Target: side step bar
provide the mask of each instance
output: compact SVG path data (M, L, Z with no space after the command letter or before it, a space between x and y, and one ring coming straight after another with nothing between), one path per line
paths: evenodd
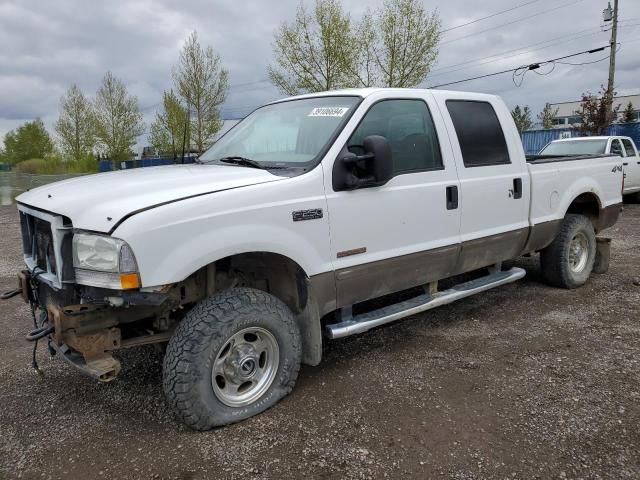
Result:
M456 285L450 289L433 294L426 293L402 302L348 318L339 323L326 325L326 334L331 340L365 332L378 326L450 303L499 286L514 282L524 277L526 273L524 269L514 267L506 271L501 271L476 279Z

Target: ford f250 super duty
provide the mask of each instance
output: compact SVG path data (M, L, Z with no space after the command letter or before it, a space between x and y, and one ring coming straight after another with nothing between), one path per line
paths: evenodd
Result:
M551 285L573 289L587 282L597 251L596 234L616 222L621 208L622 160L617 156L525 157L517 129L505 104L496 96L461 92L400 89L361 89L319 93L281 100L258 108L215 143L195 164L120 171L76 178L34 189L17 197L26 268L18 274L19 292L32 307L34 327L27 338L47 341L50 351L102 382L115 379L121 366L113 351L148 344L166 345L162 381L168 402L185 424L200 430L239 421L267 409L292 390L301 363L316 365L321 361L322 342L356 333L523 278L525 270L501 267L503 261L540 251L543 276Z

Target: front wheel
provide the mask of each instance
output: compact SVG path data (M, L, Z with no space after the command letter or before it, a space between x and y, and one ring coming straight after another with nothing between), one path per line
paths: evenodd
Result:
M167 400L182 421L196 430L204 430L240 421L266 410L291 391L298 374L301 358L301 339L295 320L288 307L275 297L264 292L248 288L237 288L223 292L201 302L181 322L169 343L163 366L163 386Z
M561 288L574 289L586 283L592 271L596 253L596 235L591 221L586 216L578 214L567 214L554 241L541 252L541 264L543 276L548 283Z

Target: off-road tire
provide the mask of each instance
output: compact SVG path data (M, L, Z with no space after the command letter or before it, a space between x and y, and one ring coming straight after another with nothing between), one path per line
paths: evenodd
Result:
M561 288L574 289L586 283L592 271L596 253L596 235L591 221L586 216L578 214L567 214L564 219L557 235L553 242L541 252L540 260L543 277L548 284ZM579 272L574 272L570 267L569 253L571 241L580 233L584 234L588 243L588 258L585 267Z
M267 293L252 288L235 288L220 293L202 301L193 308L179 325L169 342L163 364L163 387L167 401L181 420L191 428L202 431L240 421L267 410L290 392L294 386L300 368L302 349L301 337L297 325L289 308L277 298ZM264 394L250 405L239 407L231 407L221 402L214 391L212 384L212 373L213 363L220 350L230 337L244 328L259 327L269 331L277 340L279 351L279 362L273 381Z

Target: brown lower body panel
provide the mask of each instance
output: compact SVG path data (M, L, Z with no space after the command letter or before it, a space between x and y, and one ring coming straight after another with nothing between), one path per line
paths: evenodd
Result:
M596 228L596 232L600 232L600 231L612 226L616 223L619 217L620 213L622 209L622 203L616 203L618 204L613 204L600 209Z
M522 253L529 235L529 227L519 229L468 241L462 243L459 259L454 275L464 273L517 257Z
M338 270L335 275L338 307L346 306L430 282L453 275L459 255L460 245L453 245L368 263Z
M562 223L562 219L550 221L534 225L531 229L524 249L521 253L532 253L543 249L549 245L555 238Z
M531 228L527 227L453 245L363 264L317 275L311 278L321 315L325 314L335 309L355 304L364 301L485 267L545 248L553 241L563 220L556 220L535 225Z

